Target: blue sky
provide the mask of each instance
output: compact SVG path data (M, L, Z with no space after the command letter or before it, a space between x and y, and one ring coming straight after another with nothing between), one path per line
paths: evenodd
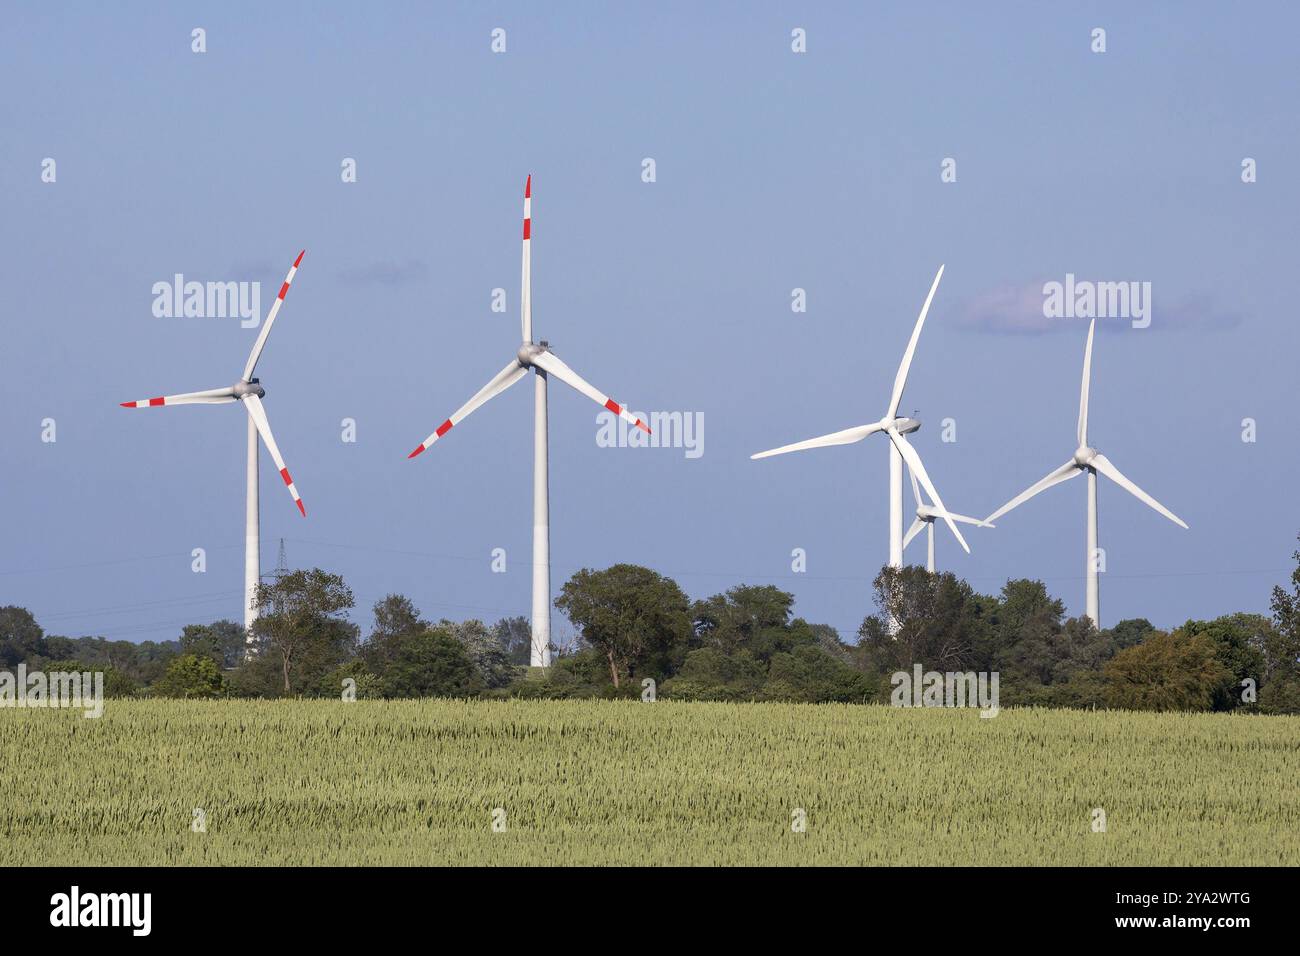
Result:
M405 454L506 363L518 345L519 224L523 178L534 174L534 327L576 371L633 408L703 413L705 450L597 448L597 406L556 382L550 393L553 588L575 570L629 560L658 568L699 598L740 582L777 584L796 593L798 613L852 635L870 606L869 582L886 558L887 447L879 440L753 463L752 452L879 418L918 308L938 264L947 263L902 405L926 423L913 440L950 508L983 516L1071 455L1086 321L1061 319L1026 331L1008 311L1051 278L1152 282L1152 327L1105 321L1095 347L1091 441L1192 528L1182 531L1108 483L1101 486L1102 623L1142 615L1161 625L1266 606L1270 587L1288 575L1297 527L1296 323L1290 286L1298 235L1296 13L1285 4L862 4L462 5L200 4L172 5L8 4L0 37L0 275L5 293L0 414L0 602L29 606L49 632L165 640L185 624L241 614L244 420L234 405L125 412L118 401L233 383L256 333L233 319L155 319L152 284L172 278L261 281L265 308L300 247L308 252L259 367L272 426L310 512L304 521L262 456L263 568L286 537L290 565L333 568L355 588L361 625L384 592L405 592L432 618L528 614L531 534L531 388L516 385L415 462ZM1069 482L970 536L969 557L942 531L938 563L990 592L1010 577L1038 577L1081 614L1085 483ZM192 28L207 29L207 53L190 52ZM491 573L491 550L506 548L508 573ZM342 158L357 159L358 182L341 183ZM1107 29L1107 52L1090 52L1092 28ZM1241 183L1242 158L1257 160L1258 182ZM807 54L790 52L793 28L807 30ZM191 573L194 547L208 550L208 572ZM791 573L791 549L806 549L807 573ZM940 442L941 419L957 420L957 442ZM340 441L342 418L357 420L357 443ZM790 311L793 288L807 289L808 312ZM957 159L957 182L939 181L944 157ZM494 287L507 290L507 313L489 310ZM507 53L490 52L494 27L506 29ZM43 158L57 160L57 183L41 182ZM1240 440L1245 417L1257 420L1257 442ZM643 158L655 159L657 182L641 182ZM40 441L44 418L57 422L57 442Z

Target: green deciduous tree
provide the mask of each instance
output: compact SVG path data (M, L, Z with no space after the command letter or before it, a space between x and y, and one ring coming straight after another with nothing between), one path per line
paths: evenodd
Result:
M1250 680L1258 687L1265 682L1265 657L1261 645L1267 640L1263 636L1273 629L1268 618L1257 614L1238 613L1223 616L1212 621L1187 621L1178 631L1189 636L1204 635L1213 642L1217 659L1226 669L1228 676L1223 685L1215 691L1214 710L1232 710L1242 705L1243 681Z
M491 689L503 687L509 683L514 676L514 668L511 664L504 647L500 643L495 633L487 628L480 620L472 619L461 622L454 622L443 619L437 628L449 634L461 644L486 688Z
M763 689L763 699L812 703L842 702L847 703L865 703L878 693L878 685L862 673L839 661L814 644L796 647L793 651L776 653L771 659L768 677Z
M141 684L149 685L162 676L170 662L179 654L179 646L177 641L144 641L136 646L136 665L130 676ZM240 627L241 639L244 631Z
M390 657L378 678L383 695L390 698L439 697L467 698L478 695L485 686L463 645L444 629L436 628L416 634L406 634L393 639Z
M134 696L140 687L128 674L114 667L103 665L90 665L74 659L44 661L39 667L48 674L63 672L96 673L103 673L103 692L105 698L126 698Z
M1097 630L1086 617L1067 620L1059 629L1051 629L1039 621L1022 625L1020 640L1005 650L1002 656L1002 667L1009 693L1005 694L1008 705L1024 704L1058 705L1056 692L1043 689L1065 684L1081 672L1097 672L1116 652L1111 632Z
M1293 552L1293 558L1297 563L1297 567L1292 573L1290 581L1290 591L1280 585L1273 587L1271 599L1271 607L1278 630L1287 638L1295 643L1286 655L1293 664L1300 656L1300 550Z
M1140 644L1119 652L1104 666L1108 706L1134 710L1208 710L1212 708L1217 694L1224 684L1232 679L1232 673L1218 660L1214 641L1204 634L1192 635L1178 631L1171 633L1156 632Z
M1300 679L1293 675L1281 676L1276 675L1259 691L1258 704L1260 712L1273 715L1284 714L1300 714Z
M1121 620L1110 630L1116 649L1121 650L1140 643L1156 630L1149 620L1142 618Z
M253 626L254 656L243 667L259 677L270 666L278 675L281 692L286 695L305 693L318 684L321 678L352 658L357 648L357 629L342 616L354 603L353 595L340 576L316 569L291 571L273 582L260 584L257 591L258 605L275 610L258 618Z
M411 600L401 594L389 594L373 606L374 625L368 639L363 646L362 653L368 664L375 670L381 669L389 658L396 640L421 633L433 626L422 618Z
M616 688L633 675L661 679L684 658L692 633L689 601L675 582L647 568L628 564L619 564L601 571L579 570L563 587L555 604L580 631L581 638L586 644L599 649L607 662L612 682Z
M527 617L517 616L499 620L493 627L493 632L498 642L503 648L510 663L514 665L529 665L531 661L531 626Z
M247 635L242 625L230 620L222 619L209 624L193 624L184 626L179 642L181 653L205 656L214 660L220 668L229 669L236 667L243 658L247 641Z
M37 623L31 612L24 608L11 605L0 607L0 666L10 670L25 661L31 662L47 653L43 630Z
M874 580L875 600L880 613L866 617L859 631L858 659L861 669L878 674L910 669L919 662L926 670L947 671L964 671L975 663L982 647L988 643L985 608L968 584L948 572L932 574L921 567L909 566L902 568L884 567ZM892 614L897 629L891 632L889 621Z
M1270 602L1274 627L1258 636L1255 642L1263 657L1264 678L1259 698L1259 709L1266 713L1300 713L1300 550L1292 553L1297 565L1290 578L1290 589L1274 586Z
M703 647L690 651L678 673L662 684L663 695L668 698L686 700L736 701L755 700L759 698L768 675L768 667L743 648L729 655L714 647Z
M692 609L695 631L700 644L730 655L742 647L764 660L773 653L789 648L789 628L794 596L773 586L754 586L741 584L722 593L696 602Z
M157 680L151 688L152 695L161 697L184 698L212 698L221 696L223 692L223 677L217 662L207 655L195 654L184 654L171 661L162 677Z

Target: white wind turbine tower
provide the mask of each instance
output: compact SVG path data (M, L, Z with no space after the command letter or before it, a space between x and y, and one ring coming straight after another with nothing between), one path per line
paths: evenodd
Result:
M969 553L969 548L929 478L918 454L904 436L921 428L921 421L898 416L898 410L921 330L944 270L941 264L927 295L896 376L888 408L880 420L752 455L752 460L814 448L855 443L876 432L886 432L890 441L889 480L889 566L901 567L903 563L903 501L902 478L904 460L914 476L919 480L937 509L937 516L943 519L964 550Z
M597 390L556 356L545 340L533 343L531 305L531 179L529 175L525 187L522 241L521 308L522 343L511 362L409 454L408 459L418 456L474 411L521 379L532 369L535 373L534 446L534 498L531 666L550 666L550 596L547 393L548 376L553 376L647 433L651 429L627 409Z
M1096 320L1090 323L1084 357L1077 432L1078 446L1071 459L1001 507L985 520L990 522L1015 508L1044 490L1083 473L1087 473L1087 538L1085 556L1086 590L1086 615L1096 627L1100 627L1099 608L1097 486L1097 473L1103 474L1153 509L1184 529L1188 528L1187 524L1128 479L1103 455L1087 444L1091 359Z
M255 596L260 577L259 500L258 476L259 434L266 445L283 481L302 515L306 515L305 508L276 443L261 398L266 394L254 371L276 317L305 253L303 249L292 265L252 348L240 379L233 385L228 387L120 403L124 408L138 408L190 404L221 404L241 402L248 414L247 445L244 625L250 641L252 626L258 615Z
M945 513L936 507L925 503L915 475L909 473L916 506L916 517L904 538L903 545L904 549L923 529L927 532L927 571L935 574L935 520L944 517ZM982 527L994 527L985 521L967 516L951 513L946 516L957 522L970 524Z

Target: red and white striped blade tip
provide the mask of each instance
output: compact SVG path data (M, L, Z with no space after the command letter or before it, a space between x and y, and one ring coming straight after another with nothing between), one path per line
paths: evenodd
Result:
M297 491L296 486L287 468L281 468L279 473L301 513L305 518L306 514L305 507Z
M294 263L294 269L298 268L302 260L305 255L305 249L299 252L299 254Z
M620 405L612 399L607 399L605 405L606 408L624 420L631 423L648 434L652 433L650 428L639 418L633 418L627 407Z
M119 403L121 407L128 408L157 407L165 405L165 399L161 397L144 400Z
M526 182L525 194L525 198L530 198L531 194L531 174L528 174Z
M413 458L425 451L433 442L442 437L454 427L453 422L449 419L443 422L431 437L420 445L408 455L408 459Z

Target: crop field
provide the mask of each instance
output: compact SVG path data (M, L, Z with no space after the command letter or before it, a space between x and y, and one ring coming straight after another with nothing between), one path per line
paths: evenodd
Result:
M108 701L102 719L84 719L79 711L0 710L1 825L0 864L931 864L1300 865L1300 718L1009 710L989 720L964 710L817 705L519 701ZM1105 813L1105 832L1094 832L1098 808Z

